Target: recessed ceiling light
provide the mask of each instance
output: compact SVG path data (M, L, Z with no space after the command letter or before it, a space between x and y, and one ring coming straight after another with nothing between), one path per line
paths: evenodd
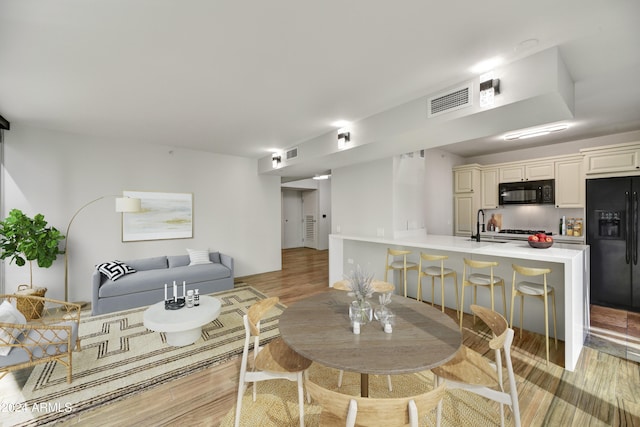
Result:
M330 174L326 174L324 175L317 175L312 178L312 179L317 180L326 180L330 178L331 176Z
M499 57L495 57L482 61L476 64L471 68L471 72L475 74L479 74L484 73L498 66L503 63L503 58Z
M512 133L505 135L503 139L506 141L510 141L520 139L525 139L540 136L546 135L551 133L565 130L569 128L569 124L558 124L539 128L535 128Z

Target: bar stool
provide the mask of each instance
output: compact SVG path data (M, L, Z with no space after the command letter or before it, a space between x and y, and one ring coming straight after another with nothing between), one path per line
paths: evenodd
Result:
M502 290L503 308L504 317L506 315L505 282L501 277L494 275L494 267L498 266L498 262L494 261L481 261L464 258L464 262L462 286L462 291L460 309L460 329L462 329L463 318L465 287L473 286L473 304L477 304L477 287L489 287L491 295L491 310L495 312L494 305L494 287L500 286ZM490 274L472 273L472 269L483 269L488 268ZM467 267L471 271L467 277ZM476 321L476 317L474 313L474 326Z
M448 259L448 256L444 255L436 255L426 254L421 252L420 256L418 284L418 301L422 301L422 277L431 277L432 287L432 293L431 304L434 305L434 296L435 278L439 278L441 282L441 302L442 312L444 312L445 301L444 292L444 279L447 277L453 277L454 281L456 300L456 312L459 317L459 298L457 280L457 272L452 269L444 267L444 260ZM439 261L440 266L431 265L423 268L423 261L430 262L434 262Z
M531 296L543 299L544 307L545 334L546 342L546 356L547 366L549 363L549 343L548 320L548 309L547 296L551 297L553 313L553 321L555 345L556 351L558 346L556 324L556 308L554 287L547 284L547 274L551 273L551 268L539 268L525 267L512 264L513 272L511 309L510 320L511 327L513 328L513 308L516 296L520 295L520 340L522 337L524 296ZM516 274L529 277L539 276L543 276L543 284L533 282L525 281L516 282Z
M387 282L388 272L390 270L403 270L404 293L404 297L407 297L407 270L413 270L418 271L418 264L414 262L407 261L407 255L411 254L412 252L408 250L401 250L387 249L386 263L384 281ZM395 257L399 257L402 256L402 260L395 260Z

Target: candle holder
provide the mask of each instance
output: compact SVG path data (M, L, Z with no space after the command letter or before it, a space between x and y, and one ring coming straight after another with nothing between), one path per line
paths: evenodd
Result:
M175 299L165 300L165 310L177 310L185 306L185 298L179 298Z

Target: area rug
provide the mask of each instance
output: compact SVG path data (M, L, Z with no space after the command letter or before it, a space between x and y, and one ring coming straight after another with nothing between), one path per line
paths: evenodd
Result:
M240 426L247 427L259 426L264 427L299 427L298 402L296 383L285 380L272 380L258 383L256 402L252 398L252 386L249 386L243 397ZM442 426L476 426L474 427L500 425L499 405L473 394L458 390L448 390L443 402L443 415ZM386 375L370 376L369 383L370 396L379 398L409 396L430 391L433 387L433 376L429 370L421 373L392 376L393 391L388 390ZM344 372L342 388L337 387L338 371L313 363L309 372L310 380L328 389L351 395L360 395L360 374ZM315 402L305 402L305 427L319 426L321 407ZM419 426L436 426L435 409L429 413L421 415ZM235 406L226 414L219 427L233 427L235 417ZM506 425L513 425L512 415L509 409L505 408Z
M0 380L3 407L0 425L13 426L27 426L42 425L63 420L77 414L133 395L142 391L224 362L241 355L245 335L242 318L252 304L267 297L251 287L236 285L235 289L210 295L222 300L221 314L216 320L204 326L201 337L196 343L182 347L173 347L166 344L164 334L148 330L143 325L143 313L146 307L98 316L82 318L79 329L82 351L73 353L73 380L71 384L66 383L66 367L55 363L42 364L35 367L23 387L17 387L11 374ZM262 329L261 336L266 342L278 336L277 320L285 306L277 305L261 323ZM18 389L11 392L12 386Z

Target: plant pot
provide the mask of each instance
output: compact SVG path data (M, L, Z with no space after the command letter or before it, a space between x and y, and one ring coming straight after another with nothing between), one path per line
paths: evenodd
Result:
M31 296L44 297L47 291L47 288L39 287L35 288L31 288L27 285L23 284L18 286L18 291L14 294L17 295L16 304L17 309L24 315L27 320L40 319L44 308L44 301L38 301L28 298L20 298L20 296Z

